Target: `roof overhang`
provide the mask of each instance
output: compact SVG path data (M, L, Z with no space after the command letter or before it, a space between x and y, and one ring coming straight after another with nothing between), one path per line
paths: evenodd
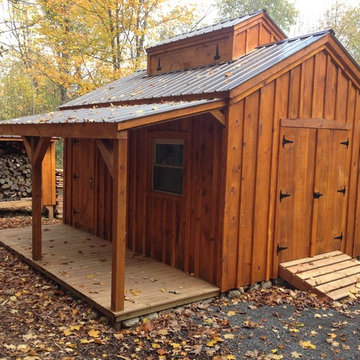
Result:
M321 51L325 51L332 55L332 57L335 61L357 86L360 90L360 67L347 51L341 44L332 31L330 31L326 35L310 45L288 57L266 70L244 82L240 85L230 91L230 103L235 103L246 97L260 88L268 84L272 81Z
M0 134L23 136L58 137L81 138L108 139L116 139L121 138L123 131L151 125L206 113L212 113L215 119L225 126L225 116L221 116L222 113L218 111L226 107L226 100L220 99L213 100L205 100L189 102L180 102L176 103L136 105L132 106L70 110L59 111L46 114L37 115L10 120L0 121Z

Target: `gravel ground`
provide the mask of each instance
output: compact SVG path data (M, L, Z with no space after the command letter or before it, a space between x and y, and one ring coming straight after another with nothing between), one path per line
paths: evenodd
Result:
M222 297L163 312L157 319L150 321L145 319L135 328L116 331L106 324L106 320L86 304L62 291L58 286L30 268L4 249L0 248L0 360L21 359L27 360L58 359L65 360L90 359L139 359L144 360L189 359L213 359L217 360L248 359L360 359L360 300L354 293L345 301L335 303L308 293L284 287L273 287L269 289L255 289L235 298ZM0 221L0 227L28 225L28 219L21 217Z

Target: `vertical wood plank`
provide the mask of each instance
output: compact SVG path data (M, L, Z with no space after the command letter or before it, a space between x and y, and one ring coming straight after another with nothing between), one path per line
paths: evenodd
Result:
M112 235L112 277L111 300L111 309L114 311L120 311L124 309L125 275L125 255L126 247L127 225L127 211L128 165L128 134L125 130L121 139L117 140L114 140L114 165L113 188L113 212Z
M274 248L276 247L275 240L275 219L277 199L277 187L278 165L280 134L280 119L286 116L288 107L288 101L287 97L289 84L289 74L285 74L276 80L274 106L273 128L272 149L271 169L270 182L270 193L269 200L270 204L268 226L268 238L267 261L267 277L277 277L278 265L278 257L275 256Z
M271 161L272 130L273 125L275 90L275 82L272 82L260 90L260 102L257 153L255 189L254 224L254 235L253 242L251 283L260 281L266 278L266 266L267 250L268 246L267 231L269 215L269 195L270 183Z
M322 52L315 55L315 62L314 73L313 88L312 111L312 117L317 118L323 118L324 114L325 85L326 69L327 63L327 59L325 54Z
M41 218L41 214L42 206L41 202L42 198L41 194L42 176L42 161L37 162L32 164L32 254L33 260L41 260L42 256L42 241Z
M240 244L238 255L240 262L238 265L238 283L247 284L251 283L253 241L254 231L255 192L256 170L256 165L259 116L259 90L246 98L244 111L243 145L241 181L240 216L240 236L242 240Z
M351 142L352 146L351 147L352 154L350 163L349 186L348 208L347 213L347 231L345 251L349 256L354 256L353 252L355 240L354 233L356 214L356 201L358 194L358 175L359 157L358 159L360 142L360 108L358 91L350 84L349 88L348 105L348 112L347 119L348 123L352 123Z
M222 246L220 252L218 277L220 276L218 283L222 289L227 289L236 287L238 274L233 270L238 268L239 234L239 206L240 202L242 154L243 120L244 102L242 102L229 106L227 116L227 126L223 131L223 164L224 164L222 177L223 181L221 186L223 190L222 196L224 201L222 205Z
M337 77L337 70L335 65L331 59L331 58L328 54L327 59L327 73L326 78L325 97L324 118L330 120L334 120L335 118L336 91Z

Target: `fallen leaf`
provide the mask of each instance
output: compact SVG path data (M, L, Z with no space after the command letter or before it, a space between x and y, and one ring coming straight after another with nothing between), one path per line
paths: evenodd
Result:
M309 341L300 341L299 343L302 348L305 349L316 349L316 346Z
M98 338L99 337L99 333L101 333L97 330L91 329L88 333L88 335L94 338Z

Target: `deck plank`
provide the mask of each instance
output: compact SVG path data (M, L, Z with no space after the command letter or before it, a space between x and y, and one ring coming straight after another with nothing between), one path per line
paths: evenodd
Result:
M322 254L312 258L300 259L279 264L279 275L294 286L302 290L310 290L318 294L325 295L334 300L338 300L348 296L350 290L357 291L357 285L360 281L360 262L341 252L333 252Z
M43 259L39 261L32 261L31 256L31 228L0 230L0 243L17 254L25 261L55 281L99 310L113 321L119 321L172 307L215 296L219 294L219 288L195 277L186 274L179 270L128 250L126 256L125 289L125 307L123 311L113 313L110 308L111 280L111 242L63 224L43 226Z

